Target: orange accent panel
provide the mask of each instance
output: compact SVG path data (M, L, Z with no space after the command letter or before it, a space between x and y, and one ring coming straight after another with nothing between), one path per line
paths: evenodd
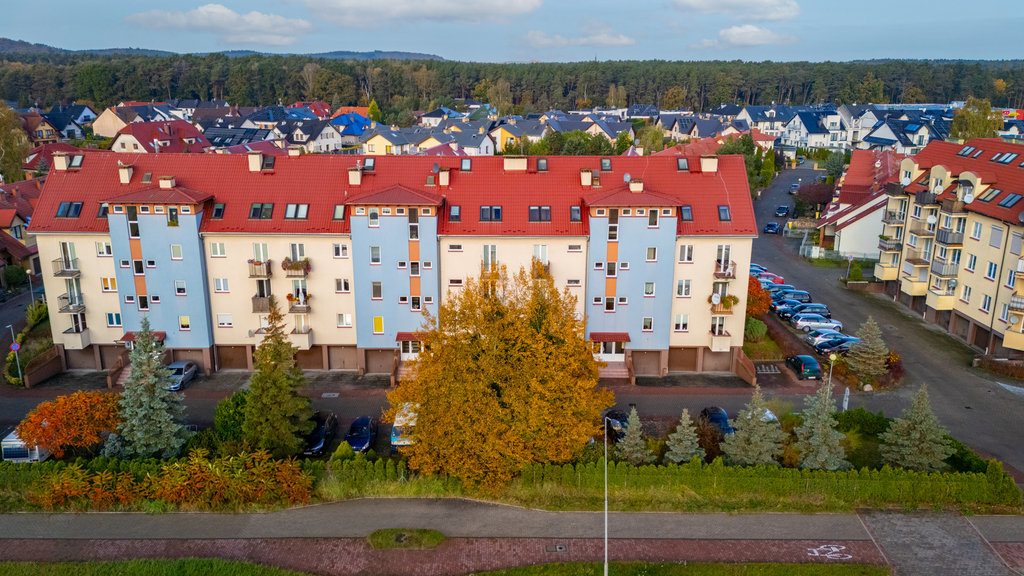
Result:
M143 259L141 251L141 243L140 239L129 239L130 246L130 250L131 256L133 260L139 260Z
M410 277L410 292L411 296L420 296L421 284L421 277Z
M614 297L616 293L616 278L606 278L605 297Z
M607 262L618 262L618 242L607 242Z
M409 240L409 261L420 261L420 248L418 240Z
M145 276L134 276L135 289L136 295L147 295L147 292Z

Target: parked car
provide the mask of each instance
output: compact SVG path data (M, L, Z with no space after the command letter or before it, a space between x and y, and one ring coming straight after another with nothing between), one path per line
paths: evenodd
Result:
M366 452L371 449L375 442L378 430L378 423L376 419L370 416L360 416L354 420L344 438L345 441L352 447L355 452Z
M792 314L811 313L819 314L827 318L831 318L831 313L826 305L819 303L804 303L799 306L794 307L792 310Z
M706 407L700 413L699 418L708 422L718 428L722 436L734 433L735 429L730 425L727 413L724 409L716 406Z
M753 269L758 269L762 271L767 271L767 269L765 266L755 263L751 262L753 263L750 263L750 268Z
M761 289L767 291L771 288L769 287L775 286L771 281L763 279L758 279Z
M789 194L792 195L796 194L796 193L799 189L800 186L799 183L796 183L792 184L789 190Z
M810 303L812 300L810 295L807 291L799 290L786 290L788 291L777 292L778 298L797 300L803 303Z
M327 411L316 411L313 416L314 428L306 437L306 447L303 454L307 456L321 456L333 440L337 431L337 419L334 413Z
M780 217L787 217L789 214L789 206L779 206L775 212L775 216Z
M184 389L190 381L195 378L197 371L197 365L191 361L178 361L171 363L167 368L171 371L172 383L168 390L177 391Z
M779 234L780 227L778 223L774 222L770 222L765 225L763 230L765 234Z
M773 300L769 307L771 311L777 314L784 310L791 310L792 308L801 304L798 300L780 299L778 300Z
M776 284L772 283L768 289L772 294L779 292L790 290L795 290L794 286L786 284Z
M820 379L821 375L821 369L816 359L808 355L788 356L785 362L787 367L791 369L796 373L798 380L811 379Z
M844 354L849 351L850 347L855 342L848 340L839 338L822 342L814 346L816 352L823 356L834 353L839 354Z
M818 314L799 314L791 318L791 324L796 328L808 332L819 329L832 329L841 332L843 327L841 322L833 319L827 319Z
M762 266L754 264L750 264L750 276L757 277L768 270Z
M806 160L805 156L797 156L797 159L799 164L803 164Z
M780 284L784 283L784 278L775 274L768 272L763 272L757 276L758 278L769 279L775 284Z
M837 331L829 329L824 329L820 330L815 330L809 333L804 339L807 342L812 346L814 346L822 342L834 339L844 335Z

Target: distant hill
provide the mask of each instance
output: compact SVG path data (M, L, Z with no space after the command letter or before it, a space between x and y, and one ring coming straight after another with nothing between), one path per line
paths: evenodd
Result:
M24 41L0 38L0 53L41 54L85 54L108 55L137 55L161 57L173 56L178 53L173 52L135 48L123 48L72 50L67 50L42 44L32 44ZM419 60L436 60L443 61L444 59L436 55L410 52L390 51L377 51L368 52L338 51L310 54L299 54L312 57L331 59L353 59L357 60L378 59ZM245 50L229 50L217 52L233 58L258 54L265 56L275 55L273 53ZM210 53L201 53L196 55L204 56Z

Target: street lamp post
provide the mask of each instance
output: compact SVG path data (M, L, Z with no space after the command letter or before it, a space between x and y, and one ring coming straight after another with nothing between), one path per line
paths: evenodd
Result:
M19 379L23 381L22 371L20 367L20 356L17 350L15 350L16 359L16 363L18 368ZM12 339L12 346L16 342L15 335L12 324L7 326L11 331Z
M608 441L608 422L611 420L606 416L604 416L603 428L604 430L604 576L608 576L609 569L608 562Z
M837 359L837 355L835 353L831 353L829 356L830 361L829 380L829 386L831 386L832 382L831 383L832 377L832 371L834 364L835 360Z

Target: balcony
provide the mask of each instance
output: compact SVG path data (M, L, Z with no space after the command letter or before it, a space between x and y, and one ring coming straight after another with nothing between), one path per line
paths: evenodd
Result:
M932 288L927 291L926 302L927 306L935 310L944 311L953 309L956 299L954 292L948 289L944 290Z
M260 278L264 279L272 277L271 261L269 260L261 262L261 261L250 260L248 263L249 265L249 278Z
M80 271L78 268L78 262L76 258L58 258L52 262L54 276L59 277L80 277Z
M937 243L947 246L963 246L964 232L956 232L950 229L939 229L936 233L935 239Z
M297 328L291 331L287 336L291 344L301 350L309 350L313 344L312 331L310 327L307 326L303 328Z
M287 257L283 262L282 265L285 270L286 277L293 278L306 278L311 270L311 263L309 258L305 258L294 261Z
M76 350L82 350L91 346L91 339L87 328L73 326L63 332L63 341L65 349Z
M882 220L883 223L889 225L904 225L906 218L906 213L902 212L892 211L887 211L883 217Z
M270 297L252 296L252 313L270 313Z
M66 293L58 297L58 312L63 313L79 313L85 311L82 294L78 293Z
M958 275L959 263L945 263L937 261L931 265L931 273L942 278L954 278Z
M928 192L922 191L915 194L915 202L920 205L927 205L936 203L936 194Z
M886 265L876 262L874 270L874 276L876 280L883 281L888 281L897 280L899 270L897 266Z
M885 252L902 252L902 244L900 241L891 239L880 239L878 246L879 250Z
M909 232L917 236L923 238L935 236L936 230L934 225L929 226L926 222L920 222L911 226Z
M289 294L288 300L289 304L289 314L307 314L311 312L311 308L309 304L310 295L306 294L300 294L297 296Z
M894 182L895 183L888 183L886 186L886 195L892 197L902 197L906 195L906 193L902 185Z
M736 263L732 261L725 262L721 261L717 261L716 267L713 276L717 279L735 279L736 275Z
M922 296L926 295L929 289L927 279L923 280L918 280L906 277L904 277L900 284L901 291L911 296Z
M724 331L717 333L710 331L709 334L710 341L709 345L711 352L728 352L731 348L731 337L729 333Z
M908 250L905 257L905 261L915 266L928 266L932 258L932 254L930 251L914 250Z
M962 201L951 198L948 198L941 201L940 208L941 213L951 216L966 216L966 204Z
M1024 278L1024 257L1018 260L1015 275L1018 279Z
M1020 351L1024 351L1024 335L1019 330L1019 326L1014 327L1006 330L1003 337L1003 346L1007 348Z
M711 307L711 313L714 315L732 315L734 306L726 307L724 303L720 303L718 304L713 304Z
M1009 309L1015 311L1020 312L1024 312L1024 297L1015 295L1010 297Z

